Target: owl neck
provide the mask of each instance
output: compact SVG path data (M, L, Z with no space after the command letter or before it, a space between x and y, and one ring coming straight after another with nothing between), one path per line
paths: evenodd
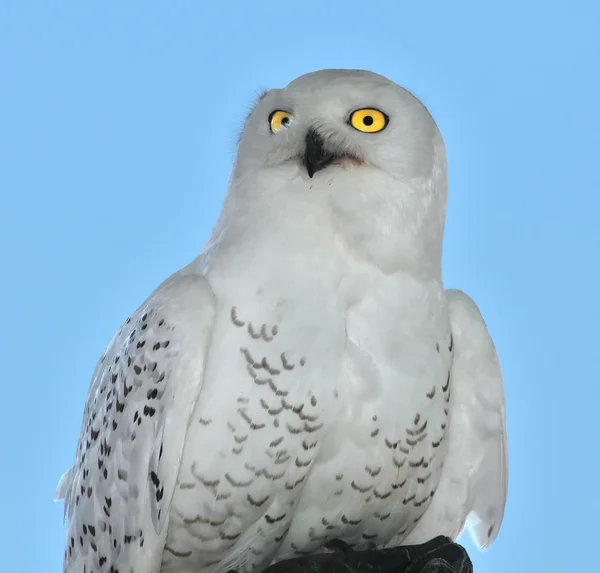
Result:
M345 179L346 174L337 174L334 179L320 178L309 180L291 169L277 177L271 172L261 180L260 174L250 184L247 178L241 188L232 182L217 223L201 258L211 267L251 268L260 273L270 270L292 278L296 273L326 273L331 270L332 280L358 266L369 266L386 275L409 274L420 280L441 280L442 243L445 214L445 200L399 182L386 180L384 174L379 182L369 176L369 186L360 187L360 178ZM286 182L277 186L277 180Z

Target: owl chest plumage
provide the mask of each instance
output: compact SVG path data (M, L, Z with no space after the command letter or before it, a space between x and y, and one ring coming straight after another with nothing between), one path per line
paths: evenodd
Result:
M190 420L177 487L173 499L162 569L179 571L183 562L196 569L256 571L264 567L274 559L317 550L330 538L341 538L357 547L384 545L395 537L400 542L422 515L434 493L444 457L449 395L450 335L446 322L435 323L428 317L441 315L435 307L440 299L436 288L415 300L396 301L390 289L353 295L351 303L339 296L316 295L305 305L304 298L274 298L262 304L233 298L223 302L215 328L215 344L210 348L201 396Z

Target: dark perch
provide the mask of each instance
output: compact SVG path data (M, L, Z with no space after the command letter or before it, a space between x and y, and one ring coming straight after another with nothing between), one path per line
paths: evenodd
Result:
M466 551L462 546L453 542L447 537L439 536L424 544L379 550L353 551L341 542L336 542L328 547L338 549L333 552L295 558L278 562L267 569L264 573L473 573L472 564Z

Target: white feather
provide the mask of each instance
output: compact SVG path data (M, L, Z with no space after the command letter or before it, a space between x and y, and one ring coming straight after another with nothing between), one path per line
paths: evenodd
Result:
M405 543L418 543L429 539L435 534L444 534L456 540L466 523L474 543L484 550L496 539L503 518L508 488L508 458L503 381L495 348L484 321L475 303L462 291L448 290L447 297L453 336L454 354L452 369L452 384L451 417L449 433L450 444L441 479L434 499L422 520Z
M65 498L68 526L64 572L128 570L133 562L144 573L159 572L166 530L163 526L167 518L187 429L187 420L198 398L202 385L205 357L210 339L214 314L213 296L204 278L184 270L165 281L125 323L113 340L96 368L88 394L75 463L62 477L57 489L57 498Z

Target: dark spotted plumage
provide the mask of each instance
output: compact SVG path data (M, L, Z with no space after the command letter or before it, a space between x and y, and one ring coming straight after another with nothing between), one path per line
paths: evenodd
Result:
M66 500L66 511L69 520L64 568L66 572L109 573L147 572L144 562L152 559L160 561L164 543L160 541L157 531L162 532L178 470L179 452L183 446L185 424L172 424L198 397L202 379L193 377L193 373L201 368L214 316L212 294L204 278L189 274L172 277L154 292L149 298L122 326L97 365L88 393L74 466L62 477L57 494ZM198 351L194 356L182 355L190 345ZM187 375L192 378L186 388L180 383ZM178 384L176 392L174 375Z

